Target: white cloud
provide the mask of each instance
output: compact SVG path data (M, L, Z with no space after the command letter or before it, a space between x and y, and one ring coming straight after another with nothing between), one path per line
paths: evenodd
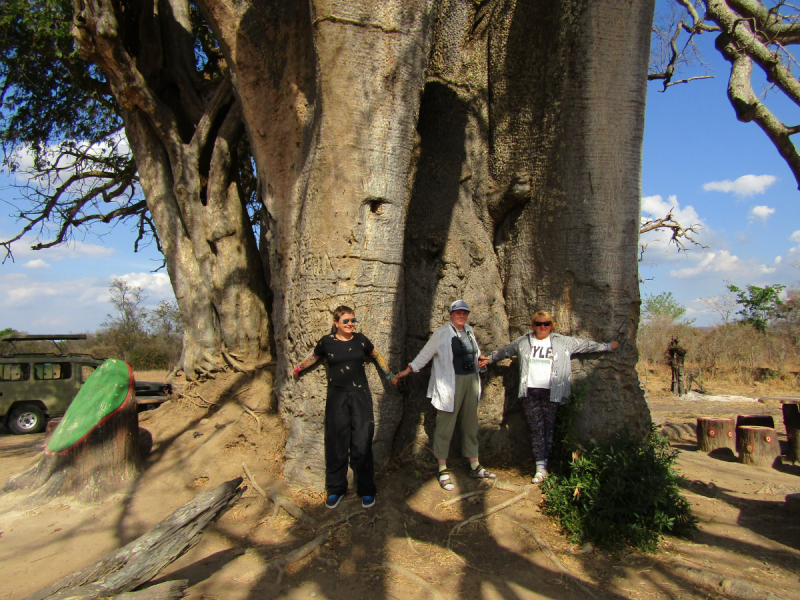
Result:
M776 268L741 260L738 256L732 255L726 250L712 251L704 253L699 263L693 267L671 270L670 275L675 278L686 279L710 273L717 273L734 275L738 278L749 276L772 273Z
M762 194L778 179L774 176L770 175L745 175L733 181L729 180L709 182L703 185L703 191L717 191L731 193L737 196L744 197L751 196L757 194Z
M167 299L173 297L173 290L168 275L162 272L152 273L141 272L139 273L132 273L120 276L112 276L116 278L124 279L132 286L141 288L148 296L151 302L155 299Z
M789 239L792 241L800 243L800 230L797 230L792 233Z
M774 260L775 264L780 264L782 261L782 256L776 256Z
M760 205L752 208L750 212L750 219L759 218L765 221L770 216L775 213L775 209L764 205Z
M50 268L51 265L43 260L39 259L35 259L29 261L23 265L26 268L33 269L37 269Z

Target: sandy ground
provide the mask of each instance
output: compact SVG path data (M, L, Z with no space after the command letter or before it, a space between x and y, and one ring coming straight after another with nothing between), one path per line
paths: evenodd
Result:
M767 588L778 598L800 598L800 513L791 511L783 501L786 494L800 491L800 466L760 469L696 452L690 436L673 443L679 451L678 467L686 479L685 494L700 520L700 530L691 541L665 537L655 554L633 552L612 556L568 543L555 524L540 513L538 489L521 502L468 526L453 536L453 554L445 549L449 531L462 520L513 497L514 493L494 489L450 507L440 505L455 495L441 490L433 478L433 466L396 463L378 477L379 497L375 508L363 510L357 497L350 494L334 512L322 507L322 494L304 489L282 489L320 522L351 512L353 517L334 532L327 544L280 575L266 564L311 540L316 533L283 512L272 522L272 507L252 490L205 533L200 543L153 580L189 579L191 599L322 598L338 599L378 598L421 599L431 597L425 587L390 567L397 564L420 577L445 598L495 599L650 598L729 598L698 582L697 573L744 582L750 591ZM19 492L0 496L0 600L22 598L87 565L141 535L196 494L242 474L242 462L246 463L262 487L281 486L282 426L275 414L259 414L260 428L240 404L261 392L237 381L217 381L215 390L203 390L204 399L224 398L217 409L209 411L188 400L177 400L140 416L140 425L151 433L155 443L138 479L127 489L99 504L87 505L63 499L32 507ZM746 399L678 400L656 392L650 402L655 422L692 423L700 415L773 414L780 431L779 407ZM17 437L0 431L0 482L34 464L44 445L44 434ZM535 530L568 570L583 583L583 591L561 574L543 549L517 523ZM466 464L456 465L457 494L478 488L477 482L466 477ZM498 478L519 485L528 484L530 474L500 469Z

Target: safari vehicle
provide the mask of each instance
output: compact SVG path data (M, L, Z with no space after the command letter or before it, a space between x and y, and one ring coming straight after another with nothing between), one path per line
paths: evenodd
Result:
M85 339L86 334L48 335L34 335L12 334L0 338L0 421L14 434L37 433L45 427L46 419L63 415L90 374L105 361L88 355L68 353L65 348L59 345L57 341ZM13 342L51 341L57 352L20 352Z

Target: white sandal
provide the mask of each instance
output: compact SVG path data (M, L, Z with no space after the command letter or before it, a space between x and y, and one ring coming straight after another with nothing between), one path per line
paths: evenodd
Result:
M547 476L547 472L545 471L537 471L532 479L532 484L538 484L542 483Z
M453 491L454 487L449 474L449 470L445 469L438 472L438 481L441 488L446 491Z

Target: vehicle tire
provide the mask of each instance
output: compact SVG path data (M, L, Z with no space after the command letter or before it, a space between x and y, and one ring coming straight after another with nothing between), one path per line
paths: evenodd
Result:
M34 404L24 404L15 408L10 415L7 425L11 432L15 434L30 434L37 433L43 430L45 426L45 415L41 408Z

